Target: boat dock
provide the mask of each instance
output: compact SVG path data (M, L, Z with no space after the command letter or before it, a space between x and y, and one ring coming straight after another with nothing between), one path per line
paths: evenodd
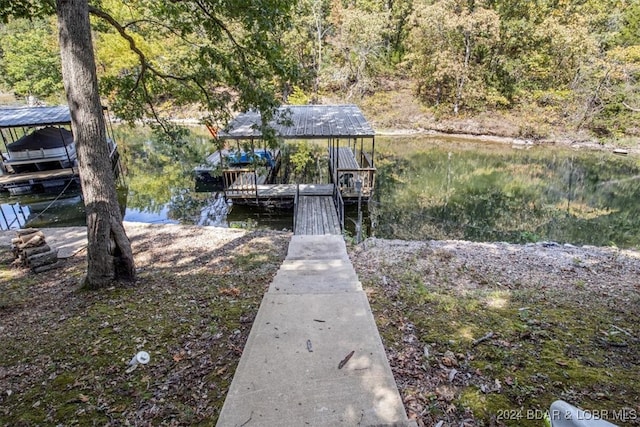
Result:
M343 200L348 203L360 201L368 202L374 192L376 168L374 164L375 142L375 132L356 105L306 105L302 106L284 106L278 109L269 125L274 131L276 138L284 140L327 140L327 152L329 159L329 185L335 185ZM228 168L221 171L223 179L223 191L227 199L261 204L262 200L267 204L275 198L285 198L293 197L294 189L270 182L255 168ZM229 124L227 129L217 133L216 137L223 142L230 142L237 147L246 146L254 147L264 145L256 142L262 138L260 113L253 111L237 115ZM213 160L218 159L216 163L221 163L222 154L218 154Z
M40 107L0 107L0 138L4 147L0 152L0 191L7 191L13 195L36 193L64 187L74 182L79 184L79 172L77 166L77 155L75 142L71 129L71 114L68 106ZM108 149L114 175L118 179L121 175L118 149L111 129L107 127L106 132Z
M223 166L219 172L224 198L240 204L264 206L294 207L294 233L299 234L341 234L344 229L344 203L369 202L374 192L376 168L374 164L375 142L375 133L356 105L306 105L281 107L269 124L278 139L288 140L326 140L330 182L322 184L291 184L273 183L273 174L266 174L264 165L257 164L240 167L224 167L226 149L220 148L207 159L209 164ZM237 115L229 124L228 128L214 134L222 147L229 143L240 153L243 146L249 153L256 152L256 146L263 147L261 151L268 151L262 138L260 113L253 111ZM204 166L196 169L196 174L205 170Z

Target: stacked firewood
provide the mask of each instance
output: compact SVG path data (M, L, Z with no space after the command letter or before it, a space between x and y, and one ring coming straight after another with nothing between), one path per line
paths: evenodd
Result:
M57 255L58 251L53 249L46 243L45 236L39 229L30 228L17 231L17 237L12 240L12 251L16 259L16 264L22 265L31 268L32 271L36 273L47 271L60 266Z

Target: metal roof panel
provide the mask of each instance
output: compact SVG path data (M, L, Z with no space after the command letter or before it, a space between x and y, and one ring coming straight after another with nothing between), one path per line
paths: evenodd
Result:
M38 126L68 124L71 122L71 118L68 106L53 106L51 107L28 107L0 108L0 128L5 128L29 126Z
M375 132L363 115L360 109L354 105L305 105L303 106L282 106L277 110L273 120L268 124L274 129L277 136L286 139L298 138L305 139L315 139L337 137L373 137ZM261 133L259 129L261 118L260 113L253 111L240 114L230 122L227 128L219 133L220 139L238 139L261 138Z

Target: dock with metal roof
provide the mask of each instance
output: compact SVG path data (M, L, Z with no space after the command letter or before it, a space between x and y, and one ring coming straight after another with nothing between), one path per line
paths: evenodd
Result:
M256 168L222 168L223 190L226 198L238 203L260 205L278 204L284 206L291 204L298 206L305 195L305 206L313 206L317 208L296 210L295 217L301 233L331 234L335 233L333 218L337 215L337 221L343 227L343 204L359 200L366 202L373 196L376 170L374 163L375 143L375 132L358 107L354 105L304 105L300 106L284 106L277 109L270 120L264 123L259 112L251 111L240 114L233 119L225 129L217 133L217 138L222 141L234 141L239 148L241 140L254 149L256 145L265 144L263 136L267 128L276 139L287 140L326 140L328 157L330 182L323 184L310 184L306 183L284 184L268 182L262 179ZM319 218L305 218L307 214L313 216L319 206L325 207L317 213ZM324 197L323 201L307 199L312 196ZM326 206L331 206L336 213L329 212Z
M284 140L327 140L331 183L337 186L344 200L354 201L361 196L366 202L373 195L376 169L374 164L375 144L375 132L358 107L354 105L303 105L301 106L284 106L277 109L271 119L267 123L263 123L260 113L253 111L240 114L232 120L226 128L218 133L218 138L223 141L248 141L252 145L263 138L263 129L270 128L276 138ZM226 176L225 181L225 191L235 184L237 180ZM245 196L232 190L226 196L231 199L247 198ZM231 169L223 171L223 175L238 173Z
M71 114L68 106L11 107L0 107L0 135L4 148L0 156L0 191L7 191L12 194L23 194L42 191L57 190L72 184L79 184L79 174L76 162L75 145L71 131ZM107 142L114 175L117 179L121 176L118 150L111 131L107 128Z
M294 105L279 107L267 125L273 130L278 138L287 139L324 139L371 138L375 137L375 132L356 105ZM260 112L251 111L241 114L234 118L227 128L218 135L221 140L252 139L262 139L262 124Z

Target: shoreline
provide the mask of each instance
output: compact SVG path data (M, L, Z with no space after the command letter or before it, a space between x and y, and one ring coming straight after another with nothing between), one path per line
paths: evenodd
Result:
M542 241L531 243L515 243L500 241L479 241L452 239L438 240L434 239L416 240L389 239L372 236L360 244L366 247L370 242L377 243L384 242L390 245L404 245L409 246L419 244L451 246L459 246L463 245L476 247L480 251L485 250L490 252L499 248L527 249L528 251L545 250L552 248L570 252L581 252L595 254L599 253L603 256L609 256L613 253L622 254L640 259L640 248L621 248L614 246L576 245L568 243L559 243L551 241ZM152 234L160 230L174 234L181 231L204 230L214 231L226 237L239 237L254 232L267 235L282 235L290 232L267 229L246 230L223 227L181 224L154 224L139 222L124 221L125 230L130 239L137 237L146 233ZM74 226L70 227L50 227L38 228L45 233L45 238L51 237L51 241L65 249L66 257L72 256L86 245L86 226ZM0 230L0 247L9 248L17 230ZM359 245L348 243L348 246L355 247Z
M376 130L376 136L387 137L404 137L419 136L476 142L494 142L508 144L516 148L526 148L536 146L556 146L579 150L586 150L604 152L611 152L614 154L640 156L640 147L627 147L623 148L609 143L600 143L594 140L589 140L575 141L568 138L548 139L543 139L537 140L511 136L494 135L489 133L482 133L446 132L432 129L386 128ZM623 150L619 153L614 152L617 150Z

